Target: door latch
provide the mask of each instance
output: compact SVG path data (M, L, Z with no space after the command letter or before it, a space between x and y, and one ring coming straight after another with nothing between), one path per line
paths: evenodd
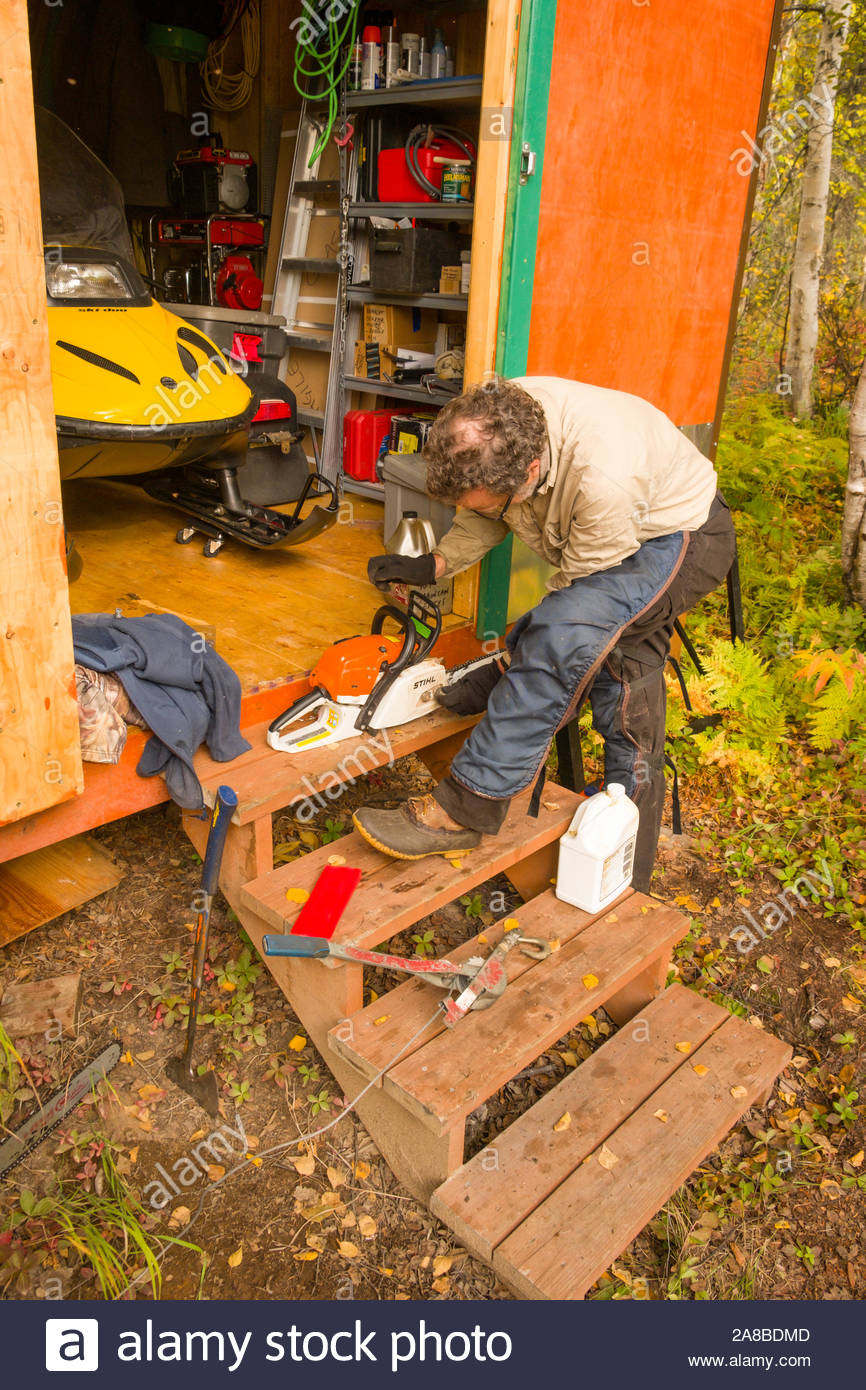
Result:
M534 176L536 167L536 153L526 141L522 146L520 165L519 183L524 186L530 177Z

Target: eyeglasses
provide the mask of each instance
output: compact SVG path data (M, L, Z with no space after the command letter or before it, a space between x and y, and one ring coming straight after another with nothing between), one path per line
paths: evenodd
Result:
M505 514L509 508L512 502L514 494L512 491L508 496L503 506L496 519L500 521L504 520Z

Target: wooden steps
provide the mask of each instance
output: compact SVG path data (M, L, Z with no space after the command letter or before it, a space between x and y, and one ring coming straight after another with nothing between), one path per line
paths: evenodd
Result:
M431 1211L453 1229L467 1249L489 1262L518 1297L575 1300L583 1295L751 1105L761 1102L792 1055L790 1047L679 985L672 985L485 1149L443 1183L431 1197ZM558 1131L553 1126L568 1112L571 1121Z
M503 828L497 836L484 836L480 848L467 852L453 862L438 855L414 861L390 859L369 845L356 831L246 885L241 892L241 902L276 931L290 931L302 905L287 900L286 892L294 887L309 892L336 849L347 865L362 869L362 879L332 939L338 942L371 949L415 924L421 918L518 862L525 867L533 855L550 847L551 853L539 867L537 887L547 886L555 866L555 846L566 829L581 798L575 794L556 787L556 795L541 806L537 820L525 816L529 793L514 800Z
M508 985L504 996L488 1009L472 1012L452 1030L436 1023L426 1030L416 1047L387 1071L380 1084L433 1133L442 1135L454 1127L583 1018L621 993L636 977L646 972L648 961L666 962L675 943L684 934L685 920L678 911L639 894L629 894L604 915L595 919L559 901L550 889L521 908L516 918L526 935L559 943L544 961L531 960L515 948L506 959ZM370 1076L381 1066L384 1046L378 1035L388 1023L390 1048L411 1037L435 1007L436 991L410 980L379 999L331 1033L331 1047ZM457 957L487 954L502 934L503 923L453 953Z

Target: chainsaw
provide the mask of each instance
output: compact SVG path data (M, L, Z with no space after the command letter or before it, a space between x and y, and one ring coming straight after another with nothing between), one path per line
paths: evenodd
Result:
M373 616L370 635L343 639L325 651L308 677L311 688L270 724L266 740L271 748L293 754L342 741L356 735L408 723L434 709L436 691L448 681L448 673L440 659L428 657L441 632L441 614L437 605L415 589L409 593L408 612L386 603ZM402 630L402 638L382 634L386 619L394 619ZM317 711L317 719L294 728L303 717Z
M70 1080L66 1082L49 1098L14 1132L0 1146L0 1178L38 1147L49 1134L55 1130L65 1116L78 1106L108 1074L121 1058L121 1047L116 1043L110 1043Z

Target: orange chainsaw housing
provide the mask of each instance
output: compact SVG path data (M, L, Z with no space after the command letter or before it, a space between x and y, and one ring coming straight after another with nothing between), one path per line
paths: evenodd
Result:
M322 687L333 700L354 699L369 696L383 669L399 656L404 640L376 634L345 639L324 652L309 677L311 688Z

